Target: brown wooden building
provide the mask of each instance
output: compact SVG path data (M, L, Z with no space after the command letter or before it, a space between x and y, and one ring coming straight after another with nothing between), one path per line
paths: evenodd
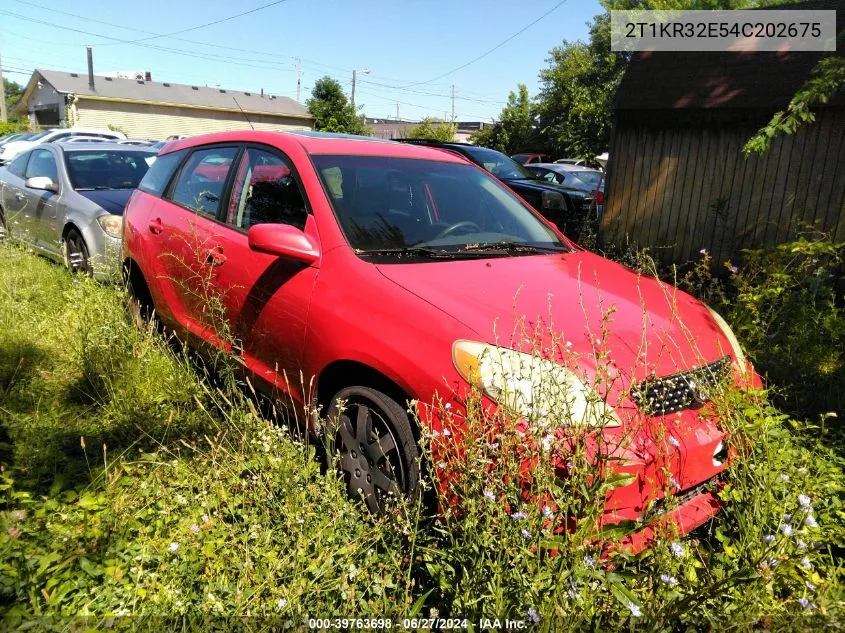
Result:
M822 54L812 53L641 53L634 56L619 89L615 106L616 122L610 145L610 158L606 189L608 202L602 219L603 239L612 243L651 247L655 257L663 262L682 262L699 257L703 247L712 253L716 262L737 256L741 249L792 239L804 224L813 224L845 241L845 99L842 94L816 111L816 121L791 135L777 137L765 154L744 159L740 148L777 110L783 110Z

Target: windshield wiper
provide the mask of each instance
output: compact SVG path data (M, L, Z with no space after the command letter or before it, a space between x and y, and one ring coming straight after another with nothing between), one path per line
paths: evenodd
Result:
M559 246L547 246L530 244L522 242L508 241L498 241L500 242L467 244L459 249L463 252L497 252L538 253L548 253L569 252L571 249L563 245Z
M421 256L433 259L454 259L462 256L460 252L427 248L423 247L402 247L398 248L366 249L355 249L356 254L363 256Z

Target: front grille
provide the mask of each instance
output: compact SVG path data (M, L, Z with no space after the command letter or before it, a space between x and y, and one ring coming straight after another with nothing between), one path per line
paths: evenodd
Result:
M670 499L673 501L673 507L680 507L703 493L717 489L721 477L717 475L697 485L677 493L666 498L657 499L649 506L647 512L638 520L646 522L650 521L659 516L663 515L667 510L667 504Z
M720 359L707 365L666 377L651 377L634 385L631 391L631 396L638 408L652 415L672 413L686 409L700 406L712 399L714 391L730 373L731 360L730 356L725 356Z

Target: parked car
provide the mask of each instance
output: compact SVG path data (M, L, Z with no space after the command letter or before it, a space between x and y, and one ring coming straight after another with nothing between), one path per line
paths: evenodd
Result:
M555 164L568 164L576 166L582 166L602 171L604 170L604 165L600 161L575 158L562 158L554 161Z
M119 258L123 210L130 195L155 159L155 152L147 149L111 144L66 142L42 144L20 154L7 166L0 169L0 237L11 236L50 258L64 262L71 270L91 272L100 279L120 270Z
M35 135L35 132L25 132L21 133L10 134L2 137L0 137L0 149L6 144L15 141L20 141L25 140Z
M414 139L400 139L401 142L440 148L461 155L490 172L506 184L572 239L577 239L582 222L588 215L593 203L592 195L579 189L571 189L541 180L521 165L503 153L490 149L462 143Z
M104 138L105 137L83 136L75 136L58 141L64 144L71 143L88 143L92 142L97 143L112 143L119 142L114 139Z
M550 157L544 154L534 153L522 153L510 156L513 160L524 166L535 163L546 163Z
M727 452L717 420L701 406L714 383L749 370L741 349L727 324L698 300L672 288L671 302L662 283L575 246L505 185L458 154L418 145L310 132L235 131L170 142L133 193L124 216L123 265L137 316L156 314L165 327L199 349L229 351L236 340L243 370L260 392L301 409L315 404L340 426L324 428L315 416L304 416L311 434L325 434L330 451L338 453L349 493L377 512L391 493L413 493L420 485L418 429L406 410L412 406L434 431L446 424L429 405L438 396L450 407L449 421L458 424L467 393L474 387L483 391L485 408L503 407L528 418L546 422L548 401L535 398L535 385L517 373L497 371L488 360L499 354L514 369L527 363L546 376L566 381L560 392L573 415L553 419L556 426L595 424L635 482L609 492L605 523L639 519L671 489L680 496L678 511L652 518L670 520L681 534L713 517L720 505L708 486L724 469ZM565 333L578 370L522 353L521 340L510 341L503 333L517 332L522 318L546 320ZM601 397L592 388L598 373L594 336L600 336L618 374ZM648 521L630 547L641 550L655 535ZM661 426L671 432L672 444L650 430ZM603 316L612 305L616 310L609 324Z
M0 165L7 163L20 153L37 145L69 139L76 136L101 137L111 139L126 139L125 133L104 129L72 128L56 128L37 133L24 140L17 140L6 144L0 151Z
M527 169L543 180L574 189L580 189L589 193L593 199L595 212L594 217L598 220L603 212L604 202L604 172L587 167L565 163L538 163L526 166Z

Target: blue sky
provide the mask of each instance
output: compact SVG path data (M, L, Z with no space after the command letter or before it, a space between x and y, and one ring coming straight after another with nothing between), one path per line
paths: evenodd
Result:
M586 39L586 23L602 9L596 0L568 0L536 24L478 62L429 82L486 52L555 7L561 0L535 0L523 3L507 0L290 0L226 22L167 37L124 43L190 28L268 4L271 0L84 0L71 3L53 0L3 0L0 4L0 54L8 78L24 84L33 68L86 72L85 44L93 45L95 72L122 70L150 70L154 80L215 86L296 97L296 58L301 58L303 102L315 80L327 74L337 78L349 93L353 68L360 70L355 100L369 117L395 116L397 102L402 119L441 116L451 111L450 86L455 84L457 117L463 121L496 117L509 93L520 82L527 84L532 95L536 92L538 71L543 67L549 50L566 39Z

